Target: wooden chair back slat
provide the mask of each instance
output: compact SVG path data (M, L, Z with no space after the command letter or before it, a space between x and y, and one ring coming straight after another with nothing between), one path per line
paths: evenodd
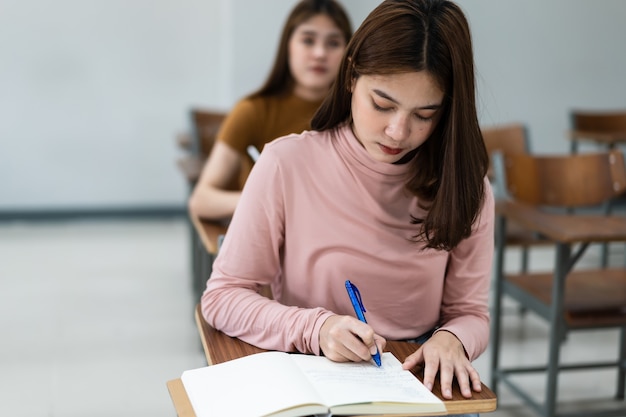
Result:
M626 110L622 111L571 111L572 123L572 128L577 131L596 132L608 133L611 132L626 132Z
M520 154L504 154L504 165L507 189L513 199L532 205L568 207L581 207L598 205L604 203L623 192L626 188L626 176L623 157L620 151L577 155L535 156Z
M191 109L191 116L192 132L194 144L193 150L196 155L204 157L208 156L215 142L217 134L222 123L226 116L225 112L205 110L195 109Z
M483 127L481 131L486 148L490 158L490 165L488 173L488 178L493 182L495 179L495 169L493 165L493 157L497 151L503 154L514 153L528 153L528 142L526 129L524 125L519 123L510 123L502 125Z

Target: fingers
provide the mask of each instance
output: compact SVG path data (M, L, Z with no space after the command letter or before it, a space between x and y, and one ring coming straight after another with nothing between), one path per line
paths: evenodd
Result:
M451 399L453 391L453 382L456 378L462 397L468 398L472 397L472 391L480 392L482 386L479 375L465 355L462 347L456 338L452 339L445 335L433 338L420 347L417 351L407 357L403 365L403 369L410 369L423 362L424 369L423 384L432 391L438 374L441 394L444 399Z
M379 353L382 354L386 346L386 339L381 336L377 335L379 334L374 334L375 343Z
M434 385L438 373L441 393L444 399L453 399L453 384L455 378L462 396L466 398L471 398L472 394L472 390L480 392L482 386L480 380L479 374L470 363L462 361L459 364L452 361L442 361L437 357L432 357L425 361L424 366L424 375L423 382L426 387L431 390Z
M478 372L474 369L472 365L468 363L465 365L458 365L453 371L451 367L446 367L445 371L442 367L440 374L441 391L444 398L448 399L452 398L452 389L453 379L456 378L462 396L466 398L471 398L473 391L478 392L482 391L482 386Z
M477 392L481 392L482 390L482 385L479 374L472 366L469 374L470 378L470 381L473 391Z
M407 370L411 369L418 365L419 364L423 363L423 353L422 355L423 350L421 346L420 348L416 350L417 351L407 357L403 363L402 367Z
M359 321L355 318L347 316L332 316L325 321L320 330L320 346L325 356L334 361L351 361L355 362L372 360L372 356L378 350L382 351L387 341L380 336L375 334L372 328L368 325Z

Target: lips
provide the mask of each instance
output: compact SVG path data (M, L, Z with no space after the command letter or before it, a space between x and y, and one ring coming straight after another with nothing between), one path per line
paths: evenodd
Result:
M386 145L379 144L379 146L383 153L390 155L397 155L401 153L403 149L399 148L393 148L385 146Z
M316 73L323 74L327 72L328 71L326 67L311 67L311 71Z

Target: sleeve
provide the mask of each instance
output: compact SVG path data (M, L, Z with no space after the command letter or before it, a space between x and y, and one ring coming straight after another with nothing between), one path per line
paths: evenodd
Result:
M284 180L278 157L269 146L269 151L264 151L252 171L243 191L222 246L213 266L213 271L201 300L202 314L209 324L227 334L262 348L282 351L320 354L319 341L319 328L332 313L322 308L305 309L294 306L287 306L258 294L260 285L272 284L272 288L279 291L283 278L281 268L285 227Z
M242 155L246 155L248 145L257 143L255 139L261 131L264 117L262 113L262 107L260 102L249 99L243 99L235 105L223 122L217 135L217 139L233 148Z
M441 327L437 330L446 330L456 335L462 343L470 360L474 360L486 350L489 338L489 309L488 305L494 247L495 204L491 185L485 180L485 196L480 213L471 236L465 239L455 248L451 252L445 280L445 285L441 313Z

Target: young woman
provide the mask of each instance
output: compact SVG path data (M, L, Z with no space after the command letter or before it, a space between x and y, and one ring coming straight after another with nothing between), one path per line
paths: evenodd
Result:
M424 364L424 384L431 388L439 371L442 395L450 399L452 379L456 377L464 397L481 389L479 375L470 363L486 349L489 333L488 297L493 253L494 200L486 175L489 160L479 129L476 111L472 45L468 23L459 7L447 0L386 0L367 17L348 45L336 83L312 121L313 131L288 136L268 144L249 178L202 298L202 312L208 323L230 335L266 349L322 354L334 361L366 361L389 339L419 341L423 345L404 361L405 369ZM346 279L359 286L369 325L357 320L344 286ZM261 285L272 285L274 301L257 294Z
M266 143L278 137L293 133L298 133L310 128L310 120L327 94L336 76L345 47L353 32L348 16L339 3L333 0L302 0L292 10L283 29L273 68L265 84L261 89L240 101L231 111L218 133L216 142L189 201L190 213L203 218L214 219L230 218L240 198L240 191L253 163L246 150L251 145L260 151Z

